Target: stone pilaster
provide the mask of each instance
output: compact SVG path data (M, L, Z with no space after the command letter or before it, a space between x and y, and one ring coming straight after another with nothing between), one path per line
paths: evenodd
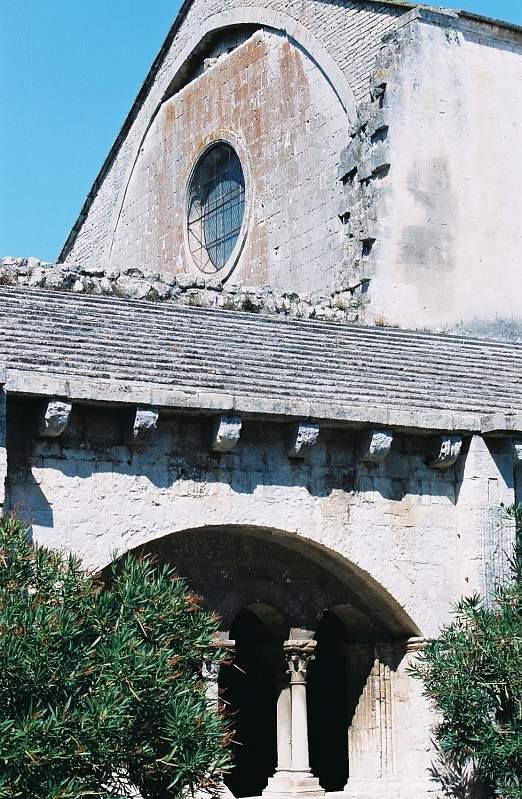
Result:
M217 712L219 708L219 678L222 662L207 661L202 664L202 675L206 682L206 695L209 705ZM216 639L215 643L215 647L231 654L235 653L235 641L228 639Z
M347 646L345 650L349 682L352 692L350 702L353 713L348 733L349 769L349 779L345 789L351 797L392 796L395 781L394 766L393 700L395 671L404 651L403 645L385 644Z
M515 501L515 471L512 442L508 439L494 438L485 439L480 436L473 436L462 472L457 504L458 539L456 557L456 563L460 565L460 584L455 592L454 599L463 594L469 595L478 590L487 600L491 598L497 588L510 576L510 563L514 542L514 524L503 517L500 504L508 506Z

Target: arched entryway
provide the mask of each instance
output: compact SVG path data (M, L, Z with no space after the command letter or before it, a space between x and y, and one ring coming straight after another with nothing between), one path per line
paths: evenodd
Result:
M281 648L288 633L288 628L280 614L268 605L259 604L241 610L230 627L230 637L236 643L230 663L220 668L219 685L221 699L231 717L234 729L233 750L234 768L223 780L235 797L259 796L277 767L277 702L280 685Z
M231 715L235 731L233 747L234 768L224 779L227 789L239 799L261 795L294 796L292 785L298 780L306 782L312 796L343 790L348 782L373 772L380 780L385 770L391 738L389 703L392 673L396 666L396 652L404 652L404 641L418 632L394 600L355 567L297 537L261 530L230 528L207 528L179 533L148 545L140 551L152 554L158 561L173 564L209 610L221 616L221 635L230 654L218 677L220 700Z

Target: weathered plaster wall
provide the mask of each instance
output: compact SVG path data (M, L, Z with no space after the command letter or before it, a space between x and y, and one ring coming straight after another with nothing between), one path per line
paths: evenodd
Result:
M172 533L209 526L274 529L321 547L340 558L341 565L355 564L357 573L349 574L355 590L367 593L376 614L384 613L377 600L381 585L405 611L423 635L433 635L448 613L449 603L470 588L482 588L484 549L477 537L476 517L501 502L513 501L513 461L484 449L469 473L463 470L469 455L443 473L427 465L428 445L424 439L399 438L382 465L366 465L356 456L359 439L355 433L323 430L307 461L289 460L286 426L246 422L238 448L227 454L209 453L210 423L189 418L162 417L151 441L133 452L122 441L122 419L114 412L95 410L76 412L59 442L28 441L20 431L31 429L12 418L9 449L8 495L10 507L20 508L32 522L36 539L70 547L81 553L89 564L104 565L116 547L120 552ZM495 496L484 495L484 486L495 480ZM504 458L501 470L496 464L500 456Z
M346 140L347 117L335 93L315 63L294 44L281 34L260 31L163 104L144 141L130 181L111 250L110 266L118 269L137 268L175 274L201 275L184 243L187 187L192 169L203 149L213 140L223 137L238 149L246 174L247 217L246 241L230 280L245 284L269 284L280 289L329 292L337 288L342 252L341 225L338 214L340 187L338 176L339 154ZM216 276L226 280L232 264L228 264Z
M182 23L152 83L146 99L114 160L96 191L86 219L73 246L67 248L67 260L83 263L106 263L120 204L143 138L164 94L187 58L202 38L214 28L220 30L224 25L257 24L289 32L312 57L327 66L326 72L346 104L349 117L354 120L356 101L367 96L374 57L383 34L393 26L396 18L406 12L404 8L357 2L330 3L319 0L282 2L278 0L195 0Z
M389 124L386 141L387 159L390 164L389 183L381 202L379 235L372 255L371 318L408 327L464 327L480 334L491 331L512 334L522 330L522 281L520 277L520 241L522 237L522 161L518 155L522 129L522 43L518 34L441 17L446 27L437 24L436 15L431 14L429 20L415 19L390 37L381 56L377 77L386 84L384 108Z
M344 429L322 429L317 443L303 460L288 458L290 430L286 424L244 420L240 441L230 453L209 452L213 419L193 416L161 416L153 436L139 445L128 445L130 415L119 409L74 406L68 426L55 442L33 436L39 402L12 398L8 408L8 505L30 521L36 541L77 551L91 567L101 568L115 555L143 546L174 565L222 616L225 631L243 607L265 602L282 613L291 629L315 630L325 610L333 608L346 625L349 643L345 653L349 677L359 680L351 715L348 745L350 762L349 795L357 799L382 796L391 799L425 799L435 791L427 773L433 756L430 743L430 710L420 695L421 687L404 671L418 644L415 635L433 636L448 618L451 603L465 593L492 588L483 575L502 575L506 557L497 542L507 543L512 532L508 527L498 536L498 506L514 500L514 450L512 440L471 438L456 465L442 472L431 466L432 441L413 435L396 435L388 455L381 463L364 463L364 434Z

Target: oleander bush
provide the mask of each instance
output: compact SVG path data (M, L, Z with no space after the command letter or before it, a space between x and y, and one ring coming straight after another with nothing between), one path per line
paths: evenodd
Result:
M441 719L434 731L439 750L454 773L475 773L489 794L507 799L521 799L522 795L522 504L504 511L515 521L516 543L512 560L512 579L498 590L492 603L487 603L478 595L462 599L455 608L453 621L443 629L439 638L429 643L410 672L423 681L425 694L433 703Z
M221 655L210 643L218 621L200 608L200 604L170 567L127 556L113 566L109 587L83 569L77 558L29 543L26 525L11 516L0 519L0 798L16 799L68 799L141 795L142 799L177 798L201 789L215 790L220 772L227 769L229 733L225 719L208 704L201 672L202 663L219 660Z

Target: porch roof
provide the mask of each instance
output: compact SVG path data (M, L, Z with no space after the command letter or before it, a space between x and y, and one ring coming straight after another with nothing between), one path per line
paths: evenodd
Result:
M0 287L0 364L5 364L5 386L8 393L63 397L78 401L146 405L190 412L227 413L316 420L328 424L372 425L431 431L506 433L522 431L522 346L452 335L281 318L242 312L208 310L148 302L26 288Z

